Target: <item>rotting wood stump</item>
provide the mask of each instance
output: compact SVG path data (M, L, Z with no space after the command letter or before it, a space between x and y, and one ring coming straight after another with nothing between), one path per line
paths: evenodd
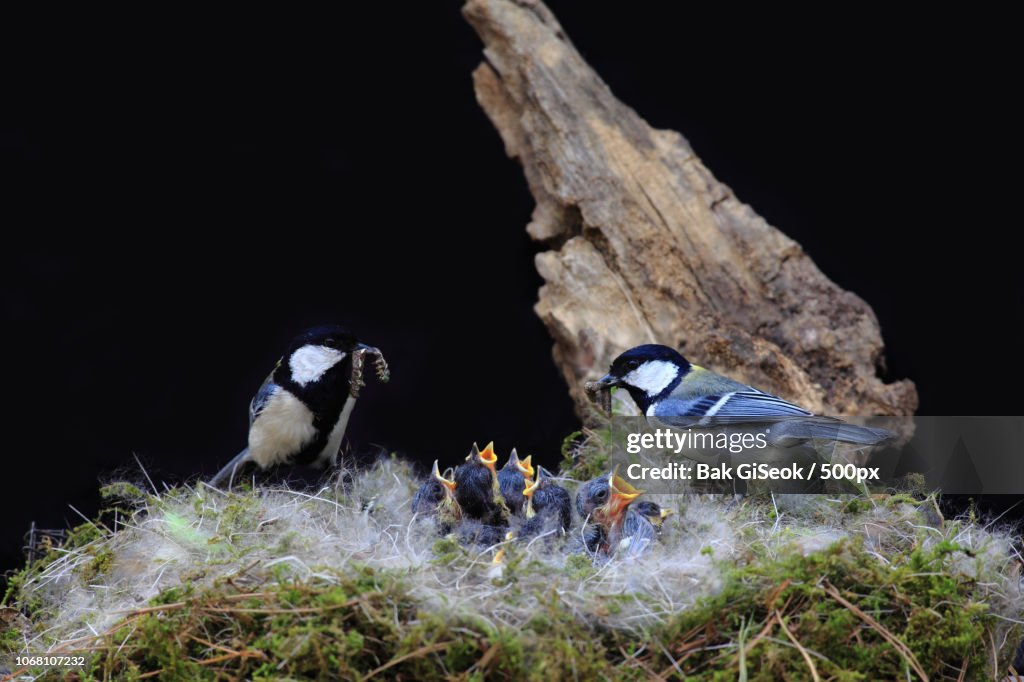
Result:
M652 129L638 114L619 100L581 57L545 4L529 0L468 0L462 11L484 42L485 61L473 73L476 98L499 132L508 154L520 162L536 204L527 232L549 249L535 256L537 268L544 280L535 309L554 337L554 357L567 381L581 416L588 413L583 382L603 373L613 357L633 345L654 342L675 346L692 361L802 404L817 412L841 415L910 415L918 405L915 386L908 379L886 384L877 376L885 357L879 326L873 311L861 298L829 281L797 243L767 223L713 176L678 132Z

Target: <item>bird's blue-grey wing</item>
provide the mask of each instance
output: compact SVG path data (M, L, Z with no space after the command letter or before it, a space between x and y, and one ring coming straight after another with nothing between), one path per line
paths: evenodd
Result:
M249 410L249 420L251 425L262 411L274 393L277 385L273 380L273 372L271 372L256 393L250 403Z
M657 538L657 531L651 522L639 513L629 508L623 521L622 538L618 549L627 557L635 557L645 552Z
M724 418L733 417L774 417L811 416L813 413L799 406L767 393L762 392L755 389L750 389L735 392L721 396L717 402L709 407L705 415Z
M742 390L690 399L667 398L655 406L653 416L668 425L677 428L701 426L723 426L747 423L772 424L768 438L772 445L785 446L811 439L829 440L859 444L872 445L890 438L892 434L884 429L851 425L831 417L817 416L805 409L775 396L748 387Z
M810 411L777 397L751 388L747 389L688 398L669 397L655 404L653 417L691 417L697 420L708 417L713 417L717 420L727 421L737 417L750 418L812 416Z

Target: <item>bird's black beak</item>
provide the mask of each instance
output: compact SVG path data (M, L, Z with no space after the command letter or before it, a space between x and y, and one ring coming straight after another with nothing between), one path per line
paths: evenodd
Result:
M368 354L379 356L381 355L380 350L375 347L370 346L359 342L356 346L356 350L360 350Z
M597 388L607 388L616 387L621 385L621 379L609 373L597 380L590 383Z

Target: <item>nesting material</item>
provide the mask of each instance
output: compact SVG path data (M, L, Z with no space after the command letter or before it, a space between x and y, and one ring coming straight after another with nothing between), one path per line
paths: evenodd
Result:
M227 493L200 485L136 499L138 509L115 532L97 528L91 541L51 553L50 561L20 576L17 604L30 606L30 618L20 626L18 637L24 652L69 651L107 641L125 619L176 595L253 592L263 594L275 586L300 585L315 588L349 584L351 577L371 571L376 580L394 579L414 608L410 623L428 614L449 623L479 623L485 633L529 632L540 614L557 609L565 627L635 642L642 654L653 632L663 638L724 589L736 590L771 573L758 569L825 553L844 543L872 570L895 570L921 554L948 546L944 569L969 581L972 597L997 624L991 629L993 660L1016 644L1011 633L1024 604L1020 589L1019 559L1008 532L966 520L935 523L909 499L805 498L803 505L781 508L769 498L737 500L711 496L650 498L679 512L666 520L658 542L644 557L593 564L587 556L571 553L572 538L540 537L527 543L511 540L489 548L467 548L437 535L433 521L411 514L410 503L419 481L407 463L386 457L367 470L349 472L317 493L271 487ZM725 665L738 666L737 659L723 656L739 646L724 614L718 614L722 640L690 662L719 656ZM610 665L630 664L632 653L603 652ZM666 643L666 655L680 659L680 647ZM656 647L644 654L666 660ZM556 626L546 637L563 636ZM574 481L560 481L574 493ZM753 650L743 660L757 658Z

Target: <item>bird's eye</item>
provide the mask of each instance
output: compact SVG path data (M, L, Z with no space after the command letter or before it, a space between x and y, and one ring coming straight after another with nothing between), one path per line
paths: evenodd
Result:
M635 360L629 360L626 364L626 368L631 371L637 369L640 365L639 361L634 359Z
M336 339L332 338L328 338L323 341L323 345L330 348L334 348L338 345Z
M605 499L608 494L608 490L605 488L601 488L596 491L594 495L594 499L600 501Z

